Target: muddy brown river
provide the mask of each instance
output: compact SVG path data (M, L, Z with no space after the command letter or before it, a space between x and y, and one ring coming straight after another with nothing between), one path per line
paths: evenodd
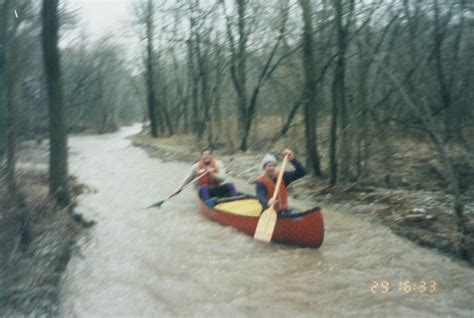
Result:
M144 150L132 146L127 136L139 132L140 126L133 126L109 135L74 137L70 139L71 157L70 172L96 191L81 195L77 209L88 219L96 220L97 224L84 234L73 254L62 283L61 312L64 317L167 317L171 316L190 317L347 317L474 317L474 269L392 234L387 228L323 207L326 232L324 243L319 250L261 243L232 229L212 222L200 215L194 202L195 194L189 189L164 204L160 209L144 209L147 205L164 198L175 189L185 175L190 165L182 162L165 162L149 157ZM300 202L290 198L290 203L302 207L315 206L316 202ZM254 187L234 179L241 190L252 191Z

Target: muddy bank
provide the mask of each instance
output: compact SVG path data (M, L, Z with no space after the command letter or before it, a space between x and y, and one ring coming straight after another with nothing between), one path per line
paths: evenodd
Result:
M2 288L0 298L0 308L1 316L49 316L57 316L59 307L58 300L62 274L74 250L74 245L79 234L83 228L93 224L84 221L80 216L73 213L74 204L64 209L58 207L48 195L48 142L39 143L35 142L24 142L18 146L17 182L18 186L18 194L14 206L10 208L4 220L3 226L7 226L10 231L5 236L4 246L8 246L7 259L2 264ZM85 189L71 177L70 182L73 199Z
M456 224L457 220L452 210L452 200L450 195L442 191L427 191L401 188L391 189L367 185L345 184L329 189L325 180L318 180L307 176L290 186L290 194L299 199L313 201L319 205L325 205L343 212L356 215L369 221L387 226L395 233L411 240L422 246L436 249L457 259L466 261L474 266L474 203L471 199L466 203L465 211L468 233L464 238L459 235ZM166 161L175 160L189 162L195 161L199 156L199 146L192 140L187 140L188 137L163 138L158 140L153 140L145 134L140 134L133 137L133 144L146 149L150 155ZM256 176L261 173L260 162L264 153L251 152L230 154L223 151L215 150L216 156L224 162L228 174L245 180L250 183L254 183Z

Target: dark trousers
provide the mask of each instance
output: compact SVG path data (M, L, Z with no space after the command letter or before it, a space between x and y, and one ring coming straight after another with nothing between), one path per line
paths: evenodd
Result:
M210 199L212 197L228 197L237 196L237 192L235 187L233 183L226 183L224 184L212 187L206 184L199 187L199 195L201 199L205 201L206 200Z

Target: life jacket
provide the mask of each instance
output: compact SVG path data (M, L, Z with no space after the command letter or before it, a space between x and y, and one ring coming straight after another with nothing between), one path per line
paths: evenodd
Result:
M277 197L278 201L274 206L276 210L277 211L284 210L288 209L288 196L286 187L283 181L284 180L281 181L279 193ZM276 187L276 183L269 177L265 175L262 175L257 178L257 182L261 183L265 186L267 194L267 200L270 200L272 197Z
M220 183L209 173L197 180L199 186L205 185L206 184L210 186L216 186ZM202 169L206 169L206 167L210 167L214 173L218 173L218 170L217 165L215 160L212 160L207 166L202 159L198 163L196 170L196 175L198 175L198 171Z

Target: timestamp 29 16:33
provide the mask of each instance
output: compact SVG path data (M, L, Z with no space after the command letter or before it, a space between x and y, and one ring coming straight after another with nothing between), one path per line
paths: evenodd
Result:
M438 292L438 285L437 281L433 280L405 280L401 281L393 282L392 283L387 280L372 280L371 283L370 292L373 294L386 294L390 292L394 291L398 293L409 294L434 294Z

